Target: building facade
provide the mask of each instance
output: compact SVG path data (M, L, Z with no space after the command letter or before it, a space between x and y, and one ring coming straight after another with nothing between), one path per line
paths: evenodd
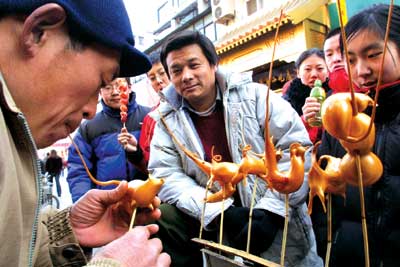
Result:
M314 47L322 48L325 34L332 28L339 26L336 0L278 0L272 1L266 0L162 0L154 12L156 14L158 23L153 32L154 43L144 50L148 54L160 48L164 40L175 33L184 30L197 30L203 33L214 42L218 54L220 58L220 65L234 71L252 71L254 81L266 84L269 74L269 68L272 58L275 33L281 10L283 15L279 33L273 65L271 89L280 89L284 83L296 76L294 63L300 53L307 49ZM349 17L361 9L374 3L382 2L375 0L347 0L342 2L344 11Z

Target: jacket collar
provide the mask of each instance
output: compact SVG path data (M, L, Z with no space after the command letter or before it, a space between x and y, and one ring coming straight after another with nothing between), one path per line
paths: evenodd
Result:
M8 88L5 80L0 70L0 104L10 111L11 111L15 113L21 113L21 110L19 109L14 101Z
M220 89L220 94L225 95L229 91L235 88L244 84L251 83L252 81L252 72L248 72L238 73L227 72L220 67L216 72L216 81L217 85L216 88ZM178 94L175 89L174 85L171 82L170 85L162 90L159 94L162 102L169 103L166 105L161 109L164 112L172 111L169 109L177 110L185 106L184 104L183 97ZM169 106L169 108L165 107L165 106Z

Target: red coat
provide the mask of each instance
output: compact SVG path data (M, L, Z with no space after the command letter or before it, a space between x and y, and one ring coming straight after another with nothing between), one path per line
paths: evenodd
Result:
M141 163L134 163L136 167L140 169L143 173L148 173L147 168L150 155L150 146L153 135L156 122L150 115L151 114L148 114L144 117L141 132L139 140L139 145L142 151L143 156L140 162ZM157 105L152 108L152 112L153 111L159 106L159 102Z

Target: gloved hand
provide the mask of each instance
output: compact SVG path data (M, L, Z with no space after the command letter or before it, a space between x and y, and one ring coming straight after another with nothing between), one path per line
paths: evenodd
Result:
M258 255L269 248L273 241L278 230L284 226L284 218L279 215L273 213L266 210L258 209L253 209L251 236L250 245L250 252L255 255ZM247 243L249 212L249 208L243 207L230 207L225 211L225 215L224 225L229 239L234 247L245 251Z

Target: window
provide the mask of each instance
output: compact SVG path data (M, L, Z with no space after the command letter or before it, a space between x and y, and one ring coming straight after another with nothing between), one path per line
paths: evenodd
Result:
M139 45L144 45L144 37L142 36L138 36L138 41Z
M183 7L188 4L195 1L191 0L175 0L177 3L177 7Z
M247 0L246 3L247 11L247 15L251 15L257 11L263 9L264 4L263 2L265 1L261 0Z

